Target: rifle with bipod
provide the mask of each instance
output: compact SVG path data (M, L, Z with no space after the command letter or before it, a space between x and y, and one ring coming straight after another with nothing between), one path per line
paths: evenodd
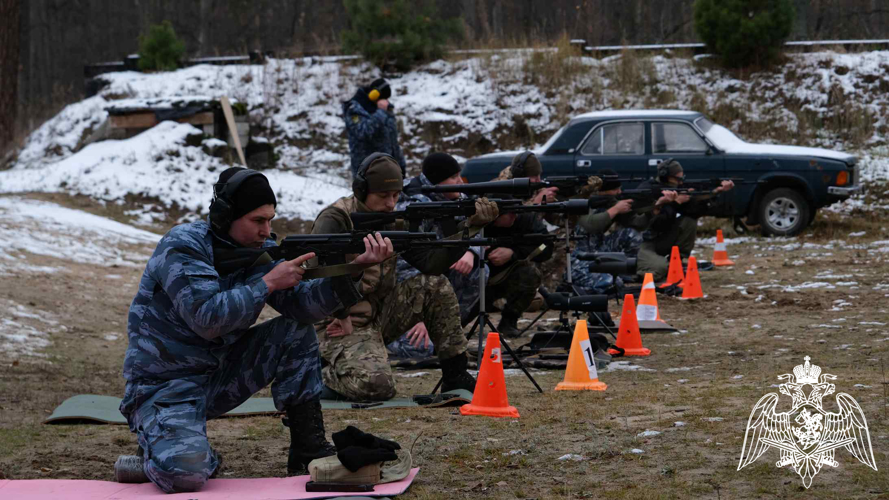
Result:
M462 200L435 202L415 202L408 204L402 211L352 213L351 218L354 226L358 229L374 228L393 223L397 220L406 220L411 231L419 230L421 222L425 220L440 220L460 216L471 216L475 214L475 200L467 199ZM590 210L587 200L569 200L564 202L544 203L537 205L524 205L521 200L511 199L491 199L498 207L499 213L557 213L577 215L585 214Z
M291 260L301 255L314 252L321 262L330 256L340 257L347 254L359 254L365 252L364 239L374 231L354 231L349 233L329 234L312 234L288 236L278 246L263 248L214 248L214 267L220 275L226 275L239 270L268 264L282 259ZM481 246L513 246L553 241L557 236L546 234L528 234L489 238L470 238L458 235L440 240L435 232L379 231L380 236L391 239L395 253L419 249L454 248ZM362 269L339 265L309 269L303 277L308 279L354 273Z

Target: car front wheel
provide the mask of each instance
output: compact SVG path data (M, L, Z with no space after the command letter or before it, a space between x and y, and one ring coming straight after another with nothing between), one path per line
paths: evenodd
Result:
M811 208L803 195L797 191L789 188L779 188L768 192L763 198L759 208L760 212L759 217L761 225L761 231L764 236L795 236L804 230L810 222Z

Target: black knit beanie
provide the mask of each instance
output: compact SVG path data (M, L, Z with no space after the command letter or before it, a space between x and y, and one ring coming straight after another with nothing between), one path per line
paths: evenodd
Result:
M456 174L460 173L461 169L457 160L452 156L446 153L440 152L433 152L424 159L422 165L422 172L432 184L438 184L451 177Z
M275 194L269 184L268 180L263 174L256 176L252 176L240 184L237 190L233 194L229 194L230 201L234 209L232 220L236 220L259 207L268 204L277 205ZM244 170L244 167L232 167L222 172L219 177L218 183L221 184L226 182L239 171Z

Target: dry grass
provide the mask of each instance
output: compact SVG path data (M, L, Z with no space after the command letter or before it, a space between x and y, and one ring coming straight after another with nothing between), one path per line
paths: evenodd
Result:
M642 342L654 352L651 357L626 360L656 372L607 371L599 375L610 387L604 393L566 393L552 391L563 375L558 370L533 373L546 392L539 395L522 375L506 377L510 401L522 414L518 420L461 416L451 409L325 411L326 428L331 432L350 425L406 443L422 433L413 453L421 472L405 499L534 498L794 498L879 497L889 490L889 476L866 468L845 452L838 454L839 468L824 468L807 491L793 472L773 466L778 454L773 449L740 473L736 468L746 422L754 403L808 354L829 373L838 374L837 391L848 392L863 406L878 463L886 462L889 418L885 389L889 330L875 323L889 323L884 294L873 290L889 273L886 255L842 245L830 249L782 251L783 242L760 239L728 248L738 265L701 274L707 298L693 303L658 297L662 316L685 333L644 335ZM69 331L53 335L48 362L26 359L15 365L5 359L0 362L0 478L109 479L116 455L133 453L135 440L125 426L67 425L45 426L39 423L60 401L76 393L120 394L124 385L119 373L127 338L107 341L104 332L121 330L141 269L115 268L121 280L103 281L104 268L69 264L65 271L52 276L22 275L0 279L0 297L52 312ZM276 416L212 420L208 426L211 442L226 457L222 477L269 477L282 474L289 436ZM887 239L881 221L838 215L832 234L815 226L798 241L825 243L855 229L868 231L856 244ZM801 283L828 269L837 274L854 274L859 288L813 289L792 293L757 288L756 282ZM397 378L401 395L428 392L439 374L434 370L422 378ZM31 256L28 263L59 265L63 262ZM853 303L840 311L830 311L838 297ZM583 462L557 460L568 453L584 456ZM643 430L660 430L658 437L639 437ZM828 397L824 407L833 412L833 398ZM805 267L789 264L805 257ZM629 452L634 447L645 451L640 456ZM838 325L834 328L814 328L819 324ZM736 287L747 284L746 296ZM755 277L743 272L754 268Z

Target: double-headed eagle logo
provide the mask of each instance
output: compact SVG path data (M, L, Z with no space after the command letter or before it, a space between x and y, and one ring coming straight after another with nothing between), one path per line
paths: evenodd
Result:
M788 412L779 413L775 411L779 398L777 393L767 394L758 401L750 415L746 431L738 471L754 462L771 446L780 449L780 460L776 463L777 467L791 466L800 476L806 489L810 487L813 479L824 464L836 468L839 464L833 457L838 448L844 448L865 465L877 470L871 444L867 422L861 408L854 398L845 393L837 393L836 400L839 412L826 412L822 407L822 398L835 393L835 385L827 381L838 379L832 374L822 374L819 366L810 364L810 357L806 355L804 364L795 366L792 374L779 375L779 380L789 380L779 386L779 392L793 398L792 408ZM805 386L811 386L808 396L804 390Z

